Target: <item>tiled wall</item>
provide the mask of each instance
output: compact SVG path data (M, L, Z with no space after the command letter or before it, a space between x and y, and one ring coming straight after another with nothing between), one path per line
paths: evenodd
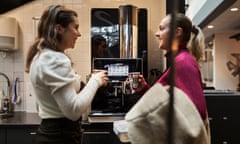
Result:
M19 24L19 36L20 46L18 51L11 53L0 53L0 72L6 73L10 79L12 86L16 77L20 77L19 90L19 95L22 99L21 103L15 106L15 111L36 111L35 102L35 98L32 89L28 74L24 72L24 66L26 54L29 46L33 40L35 34L35 30L36 22L31 18L35 17L39 17L44 9L49 5L54 4L63 4L77 11L79 16L80 25L79 29L82 35L78 40L74 49L67 52L72 59L74 63L74 67L77 72L82 76L83 81L87 80L86 79L86 75L88 75L90 71L90 16L91 8L118 8L119 5L130 4L134 5L140 8L147 8L148 12L148 45L149 69L154 68L162 68L162 61L160 58L161 53L158 47L158 43L154 35L158 27L160 20L165 14L165 0L98 0L36 0L6 13L3 15L14 17L16 18ZM2 84L3 79L0 76L0 88L3 87ZM153 63L150 58L155 58Z

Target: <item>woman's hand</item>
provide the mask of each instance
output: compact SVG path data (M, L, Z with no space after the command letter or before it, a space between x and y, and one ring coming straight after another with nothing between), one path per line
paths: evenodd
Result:
M99 85L103 86L107 86L108 80L109 80L107 71L105 70L93 70L92 76L96 77L99 81L100 79L100 81L101 84Z
M145 86L148 85L144 77L142 76L144 75L139 75L138 80L138 87L134 90L137 92L138 92L142 91Z
M126 84L129 85L130 88L136 93L137 93L143 90L143 89L147 84L148 86L148 84L143 76L144 75L139 74L141 75L138 75L138 82L137 87L132 87L131 85L131 81L128 76L128 79L127 77Z

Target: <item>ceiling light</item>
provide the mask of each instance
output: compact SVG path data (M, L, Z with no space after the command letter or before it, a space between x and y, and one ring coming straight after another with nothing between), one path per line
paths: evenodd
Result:
M214 25L209 25L206 27L210 29L214 28Z
M236 8L231 8L230 11L235 12L233 11L238 11L240 9L238 8L234 7Z

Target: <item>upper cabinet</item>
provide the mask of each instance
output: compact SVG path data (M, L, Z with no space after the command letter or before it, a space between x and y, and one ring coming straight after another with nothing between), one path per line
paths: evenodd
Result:
M18 24L16 19L12 17L0 16L0 26L1 24L0 31L0 51L12 51L17 50L19 46L18 45Z
M0 14L6 13L7 12L11 10L21 6L29 2L33 1L35 0L1 0L0 3L1 7L0 8Z

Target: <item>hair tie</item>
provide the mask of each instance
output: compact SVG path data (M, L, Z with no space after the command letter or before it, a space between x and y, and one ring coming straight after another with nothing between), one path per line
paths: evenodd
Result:
M198 35L199 31L198 29L194 24L192 27L192 32L196 35Z

